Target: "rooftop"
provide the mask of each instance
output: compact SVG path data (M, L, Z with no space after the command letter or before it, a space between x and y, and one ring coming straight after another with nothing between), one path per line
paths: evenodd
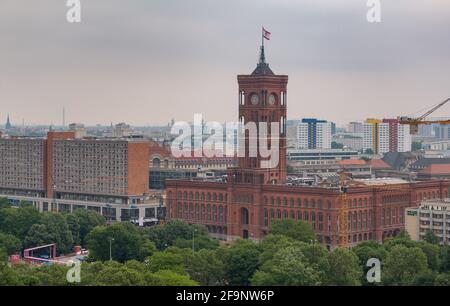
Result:
M405 180L396 178L372 178L368 179L354 179L353 181L361 183L368 186L380 186L387 185L402 184L406 184L411 183Z
M252 75L274 75L273 71L270 68L268 63L266 63L265 59L264 46L261 46L261 50L260 54L259 63L258 63L256 68L252 73Z
M450 163L448 164L432 164L423 169L418 172L422 174L428 174L435 175L442 174L440 175L446 174L450 175Z

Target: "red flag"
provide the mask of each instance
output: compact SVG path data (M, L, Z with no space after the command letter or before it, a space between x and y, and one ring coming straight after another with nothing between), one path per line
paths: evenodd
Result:
M263 27L262 30L263 37L268 40L270 40L270 35L272 34Z

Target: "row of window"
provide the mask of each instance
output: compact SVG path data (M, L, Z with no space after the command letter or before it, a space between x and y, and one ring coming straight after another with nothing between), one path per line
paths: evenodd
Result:
M185 203L178 203L176 213L177 218L186 220L205 221L213 221L226 222L227 220L226 216L227 210L226 206L220 205L201 204ZM170 203L171 209L173 209L172 203Z
M227 202L228 197L226 193L225 194L221 193L217 194L218 193L207 193L201 192L203 193L195 192L196 193L190 192L183 192L183 194L180 190L177 195L177 199L180 200L200 200L205 201L203 200L212 201L223 201ZM172 200L172 192L168 192L168 198Z

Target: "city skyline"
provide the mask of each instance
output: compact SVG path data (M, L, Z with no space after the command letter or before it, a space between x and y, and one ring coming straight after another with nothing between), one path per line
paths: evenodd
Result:
M448 75L450 44L442 37L450 37L446 17L450 11L450 4L440 0L429 1L425 4L413 1L382 2L382 23L370 24L366 19L367 8L364 2L344 1L340 4L328 4L323 1L303 1L294 4L288 1L264 1L264 5L255 5L255 1L237 1L240 9L236 9L236 4L214 3L198 0L187 3L176 1L155 2L131 1L124 7L117 1L82 2L82 23L70 24L65 20L66 8L60 1L50 0L41 1L38 9L21 1L3 1L0 13L0 34L4 39L3 56L0 60L0 97L3 119L9 113L15 125L23 121L32 124L59 124L62 120L62 110L66 109L66 122L80 122L89 125L125 122L137 126L164 125L172 119L192 121L194 111L213 121L233 121L236 117L237 88L235 82L235 72L249 73L257 59L262 24L272 32L271 40L266 46L267 59L275 73L291 75L288 119L325 118L341 126L346 122L374 117L389 118L406 115L437 103L447 96L446 87L450 79Z

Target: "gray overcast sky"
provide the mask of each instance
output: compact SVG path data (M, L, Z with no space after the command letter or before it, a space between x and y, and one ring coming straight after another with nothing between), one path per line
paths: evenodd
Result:
M372 25L366 21L366 0L129 0L82 0L82 23L70 25L66 20L66 0L0 0L0 122L4 123L8 112L14 123L20 124L23 118L26 123L60 124L64 105L66 109L66 122L79 122L87 124L126 122L133 125L164 124L172 119L192 121L194 112L202 112L206 120L216 121L237 120L237 74L251 73L256 65L260 40L260 26L264 26L272 32L272 38L266 45L266 57L275 73L290 75L289 90L288 118L318 117L342 123L373 117L394 117L413 113L443 100L450 95L450 0L382 0L382 23ZM450 116L448 107L436 115Z

